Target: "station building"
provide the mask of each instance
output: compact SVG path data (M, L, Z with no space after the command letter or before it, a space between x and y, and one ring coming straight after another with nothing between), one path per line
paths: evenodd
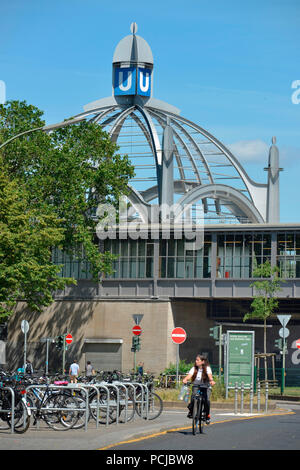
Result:
M137 32L137 25L133 22L130 34L120 41L114 51L112 66L112 95L87 104L74 120L90 120L99 124L119 146L121 154L127 154L135 167L135 175L131 182L121 213L120 224L107 234L97 230L99 249L117 255L112 276L101 278L97 284L91 280L88 264L72 260L60 252L53 252L54 263L63 264L62 275L76 277L78 284L56 294L54 304L38 315L26 311L26 305L19 304L17 314L10 320L7 348L8 363L17 365L23 338L18 324L25 317L31 326L28 335L28 351L33 361L42 368L46 347L39 339L65 333L73 334L73 342L66 354L70 362L76 356L83 370L86 360L91 360L96 370L131 370L133 365L132 336L135 315L139 315L142 330L140 350L137 354L137 361L143 361L146 369L157 374L176 361L176 348L171 339L172 328L180 326L186 330L187 339L180 347L180 360L193 361L196 353L205 353L213 365L218 363L218 350L208 330L217 324L223 324L223 330L255 330L255 352L263 353L263 329L260 321L242 322L253 299L253 269L267 260L278 268L285 281L280 292L278 314L290 314L287 365L294 368L300 363L300 353L295 344L300 335L300 224L281 224L279 209L279 179L281 171L275 137L270 136L270 148L265 163L266 183L257 183L249 176L236 155L208 131L181 115L176 107L154 97L154 61L150 46ZM277 353L276 358L280 363L281 357L274 344L281 326L276 315L268 320L268 351ZM57 353L53 344L48 363L57 362Z

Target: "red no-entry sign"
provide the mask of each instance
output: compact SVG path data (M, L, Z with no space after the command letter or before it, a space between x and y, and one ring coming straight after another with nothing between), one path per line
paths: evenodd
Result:
M300 339L296 340L296 346L299 350L300 348Z
M65 339L65 340L67 344L71 344L73 339L71 334L68 334Z
M142 330L140 326L139 325L135 325L132 330L132 333L137 336L139 336L142 332Z
M185 341L187 336L185 331L184 329L180 327L177 327L173 329L171 335L172 341L177 344L181 344Z

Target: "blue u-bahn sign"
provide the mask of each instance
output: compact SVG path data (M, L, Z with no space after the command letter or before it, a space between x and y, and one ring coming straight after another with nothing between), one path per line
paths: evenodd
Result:
M139 67L138 70L138 74L137 93L138 95L149 96L150 96L151 90L151 69L143 68Z
M140 67L122 67L120 68L115 68L114 75L114 94L118 96L119 95L134 95L151 96L151 69L144 68Z

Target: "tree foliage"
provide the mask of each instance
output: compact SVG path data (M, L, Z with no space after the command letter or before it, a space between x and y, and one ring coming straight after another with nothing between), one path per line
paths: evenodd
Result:
M255 293L251 306L252 311L246 314L243 320L245 321L249 319L258 319L264 321L264 351L266 354L266 321L274 312L278 307L278 299L276 295L281 289L280 284L285 281L279 276L279 270L277 266L272 267L268 259L266 262L258 266L254 269L253 276L261 279L252 282L251 287L255 287Z
M10 303L10 299L16 299L23 290L22 296L29 300L34 278L38 273L39 262L42 267L47 256L51 261L51 247L57 247L77 258L84 256L90 263L93 278L97 280L99 273L110 273L112 257L107 253L101 253L95 235L97 220L93 216L98 203L111 203L117 208L119 197L127 192L127 185L134 172L128 157L119 155L117 147L99 125L92 122L83 121L77 124L69 125L48 133L38 130L19 137L9 142L0 149L0 160L4 171L1 182L1 240L5 235L10 248L24 237L23 252L20 246L19 256L28 262L27 270L22 271L23 280L21 284L11 276L10 294L7 299L2 295L1 300ZM0 107L0 145L24 131L42 128L45 124L42 111L26 102L10 101ZM49 261L47 270L40 269L40 278L53 289L62 287L63 279L58 280L58 268ZM40 297L44 300L39 302L35 294L32 299L31 307L35 309L52 302L48 291L40 286ZM3 283L9 269L16 268L12 257L8 258L6 253L0 260L0 269L2 270L5 256L6 263L1 276L1 283ZM9 206L6 199L14 202ZM34 224L30 226L32 220L39 221ZM30 268L29 258L34 263ZM32 244L31 252L29 248L29 240ZM22 230L27 234L21 236ZM15 218L11 217L12 210ZM0 289L5 287L1 284Z

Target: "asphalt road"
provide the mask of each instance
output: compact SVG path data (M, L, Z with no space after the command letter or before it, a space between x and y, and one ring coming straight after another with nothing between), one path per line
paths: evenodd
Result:
M300 410L298 409L289 414L279 415L261 416L257 417L226 421L213 423L209 426L205 426L203 435L198 434L194 436L191 429L177 430L171 431L149 439L140 439L134 442L110 448L110 451L117 450L117 451L132 450L136 451L145 450L161 451L176 450L183 450L183 451L200 449L211 450L283 450L287 451L294 450L300 450Z

